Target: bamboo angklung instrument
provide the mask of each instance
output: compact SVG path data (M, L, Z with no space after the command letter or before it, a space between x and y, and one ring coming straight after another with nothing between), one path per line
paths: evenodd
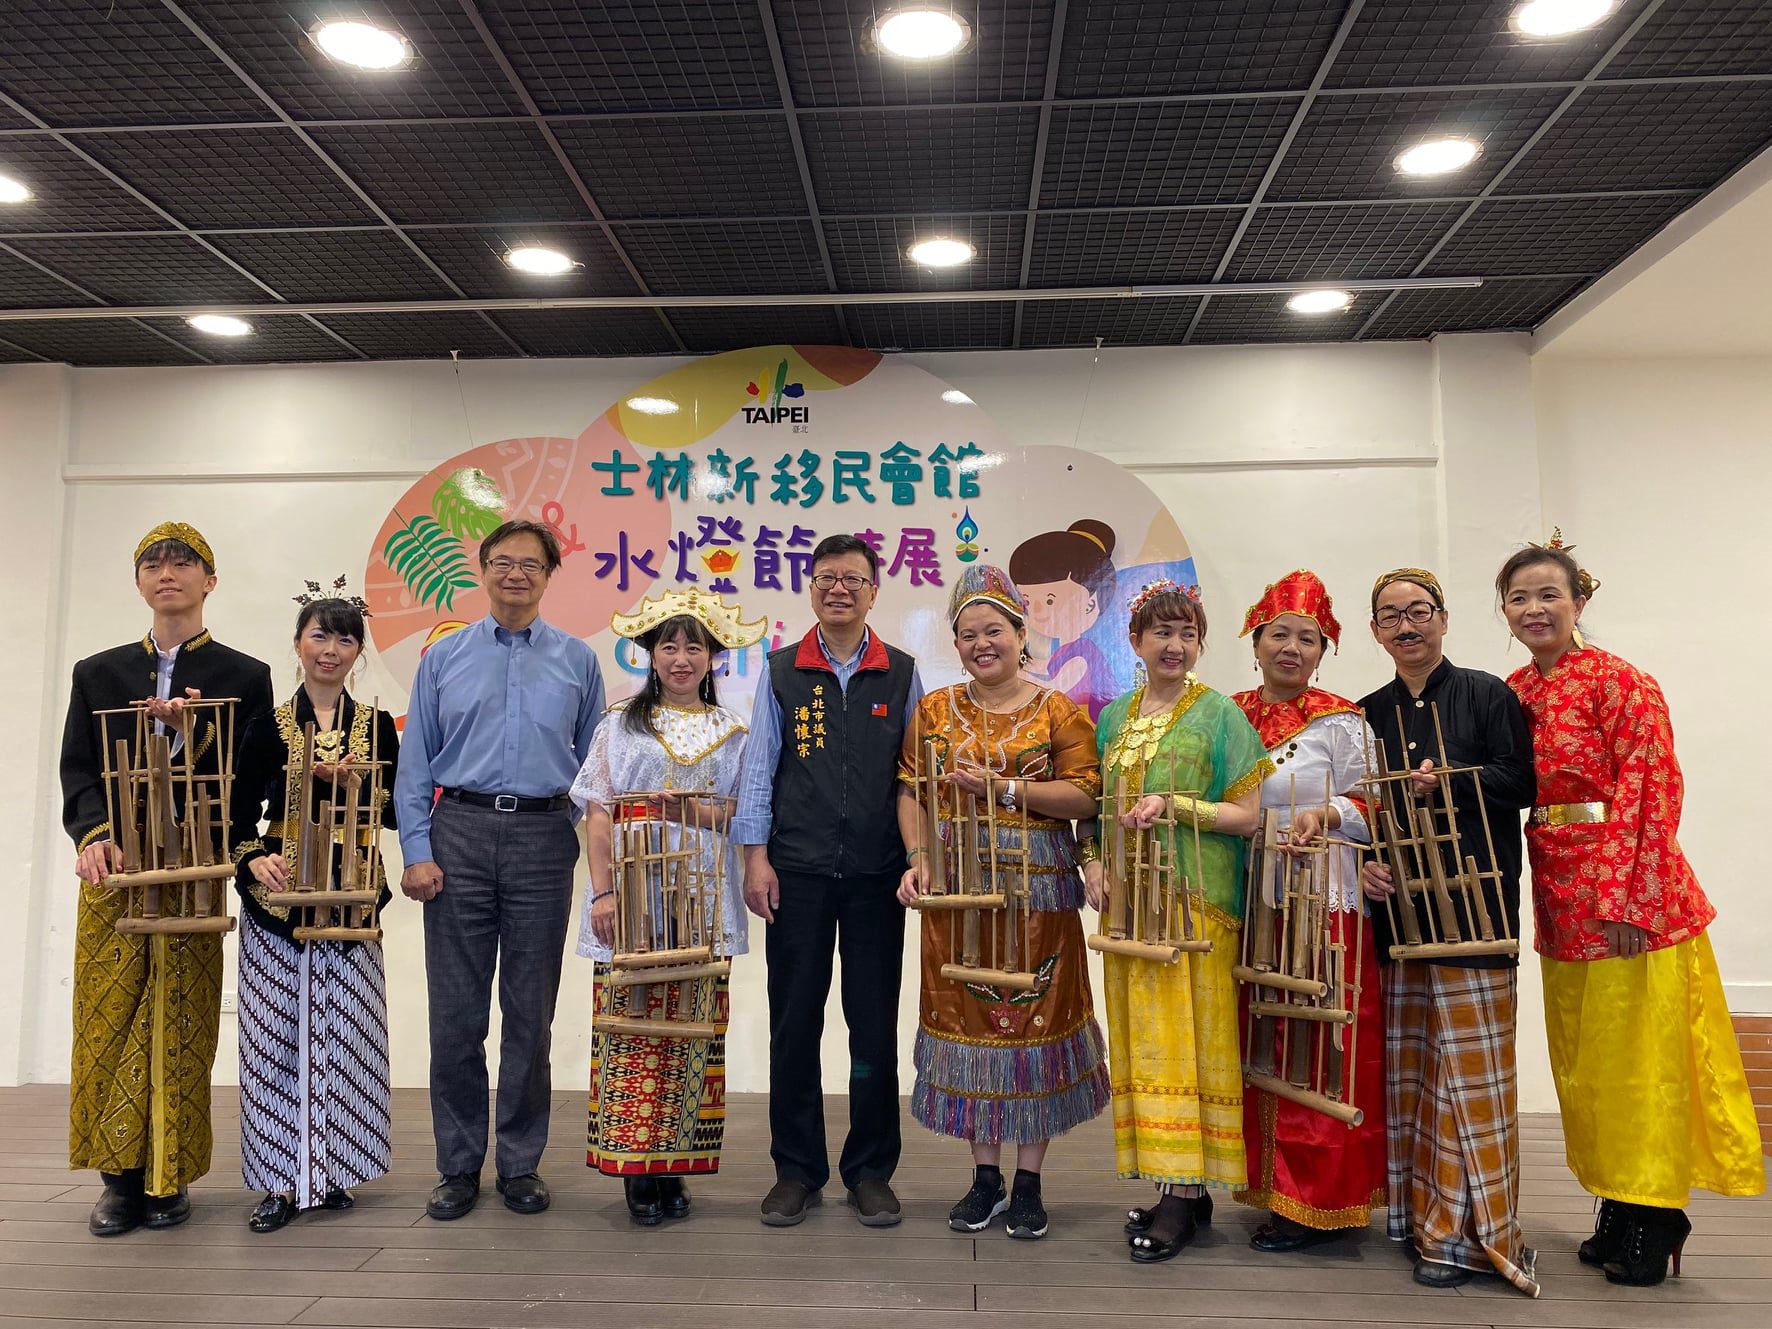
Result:
M1519 947L1504 912L1498 921L1490 908L1489 891L1501 900L1501 874L1495 863L1493 836L1482 794L1482 766L1453 766L1449 763L1437 705L1430 704L1438 760L1430 774L1435 787L1429 796L1416 793L1412 771L1390 769L1383 742L1377 743L1378 771L1369 770L1361 783L1371 804L1374 850L1390 871L1395 892L1385 902L1394 940L1389 949L1393 960L1430 960L1454 957L1517 955ZM1457 823L1459 809L1454 792L1454 778L1469 775L1483 832L1489 868L1481 868L1474 854L1467 853ZM1403 710L1397 709L1397 734L1405 733Z
M296 923L291 934L297 942L320 940L380 942L379 912L382 881L376 848L382 824L387 763L380 759L378 727L371 723L369 759L335 764L335 778L330 781L317 774L315 755L316 725L310 720L305 726L301 757L286 766L286 778L296 784L297 827L284 826L287 837L292 831L296 842L289 888L275 897L275 904L288 907Z
M231 932L236 922L227 912L227 891L218 884L236 875L224 841L233 777L235 698L187 700L176 722L177 745L172 732L158 732L143 703L97 713L105 737L103 779L113 839L123 857L122 869L104 878L101 885L125 892L124 910L114 926L118 933L153 937ZM131 716L129 736L110 741L110 716ZM196 763L212 744L217 750L217 771L201 774Z
M939 736L926 736L919 745L914 788L924 819L929 861L928 890L914 902L918 911L948 915L950 961L941 965L940 976L955 982L1026 992L1037 990L1039 980L1031 965L1032 864L1025 827L999 821L998 776L983 771L984 793L976 799L948 778L947 745Z
M1351 1127L1362 1123L1363 1110L1354 1100L1356 1018L1363 982L1363 928L1354 927L1352 953L1338 938L1334 914L1350 890L1358 900L1358 883L1341 880L1349 857L1340 849L1351 842L1325 836L1312 845L1291 845L1289 829L1297 812L1295 789L1284 818L1276 808L1265 809L1250 855L1252 863L1245 899L1241 963L1233 966L1233 976L1249 990L1245 1005L1244 1078L1247 1084L1329 1116ZM1325 805L1333 791L1325 787Z
M593 1018L596 1028L625 1035L694 1039L714 1038L720 1030L710 1021L645 1016L649 986L728 977L732 962L724 953L722 933L726 877L725 828L735 801L710 794L686 794L680 791L638 791L621 797L613 810L611 882L616 909L610 970L604 980L603 1006ZM663 813L669 798L681 799L680 820L667 819ZM626 1014L615 1010L617 989L627 991Z
M1127 790L1124 772L1115 772L1113 789L1104 789L1100 826L1105 897L1095 932L1087 938L1088 948L1172 965L1185 953L1208 953L1213 945L1204 930L1205 905L1203 891L1182 869L1168 839L1179 823L1167 813L1146 829L1128 830L1119 819L1145 795ZM1199 862L1200 834L1197 825L1191 827L1195 863ZM1168 808L1177 794L1161 793Z

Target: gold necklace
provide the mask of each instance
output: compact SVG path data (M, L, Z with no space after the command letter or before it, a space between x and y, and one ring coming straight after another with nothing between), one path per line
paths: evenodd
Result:
M1149 762L1157 755L1161 741L1193 693L1197 681L1190 672L1184 679L1184 686L1174 703L1162 712L1150 715L1141 714L1146 693L1143 684L1137 689L1128 708L1127 717L1115 742L1109 764L1130 770Z

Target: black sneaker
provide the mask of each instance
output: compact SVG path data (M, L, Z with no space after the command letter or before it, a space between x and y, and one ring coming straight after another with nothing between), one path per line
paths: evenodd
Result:
M999 1172L993 1179L976 1174L970 1190L949 1212L949 1229L962 1232L977 1232L986 1229L995 1217L1009 1208L1009 1201L1002 1176Z
M1006 1230L1009 1238L1021 1240L1036 1240L1045 1236L1048 1230L1048 1216L1043 1204L1039 1190L1031 1187L1016 1187L1007 1204Z

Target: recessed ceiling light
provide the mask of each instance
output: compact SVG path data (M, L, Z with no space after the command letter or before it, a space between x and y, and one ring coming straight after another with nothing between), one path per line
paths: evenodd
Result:
M1512 11L1512 24L1520 33L1537 37L1553 37L1591 27L1606 18L1617 6L1618 0L1529 0Z
M953 54L965 44L970 34L968 25L956 14L947 9L928 6L900 8L880 19L874 26L874 36L880 48L890 54L906 60L922 61L938 59Z
M534 246L526 246L510 250L505 257L507 264L518 271L532 275L553 276L567 272L576 266L572 259L560 251Z
M231 316L212 314L200 314L187 319L187 324L194 329L210 335L230 337L237 337L250 334L253 330L252 325L247 321Z
M1481 147L1476 141L1458 136L1423 141L1400 153L1394 160L1395 168L1403 174L1421 176L1446 174L1460 169L1474 161L1480 155Z
M383 71L401 68L414 60L415 50L405 37L393 30L360 20L332 20L320 23L312 31L312 38L321 51L333 60L364 70Z
M1337 312L1348 307L1352 299L1348 292L1338 289L1316 289L1297 293L1288 300L1287 308L1294 312L1304 314L1323 314Z
M632 410L651 415L660 416L678 413L681 408L678 402L672 399L650 396L636 396L626 399L625 404Z
M967 404L974 404L973 399L961 390L955 389L950 389L941 393L941 400L950 404L960 405Z
M12 204L25 202L32 197L32 192L25 184L9 176L0 175L0 203Z
M909 247L907 254L913 262L926 267L942 268L956 266L970 261L975 255L975 248L965 241L947 237L937 237L916 242Z

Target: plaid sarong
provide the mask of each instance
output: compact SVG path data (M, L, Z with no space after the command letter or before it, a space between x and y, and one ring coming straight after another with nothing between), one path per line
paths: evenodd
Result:
M1413 1241L1420 1259L1502 1276L1533 1298L1540 1293L1534 1274L1536 1253L1526 1245L1516 1217L1519 1186L1519 1145L1514 1041L1517 1006L1515 969L1475 969L1408 961L1386 966L1384 979L1387 1055L1389 1237Z

